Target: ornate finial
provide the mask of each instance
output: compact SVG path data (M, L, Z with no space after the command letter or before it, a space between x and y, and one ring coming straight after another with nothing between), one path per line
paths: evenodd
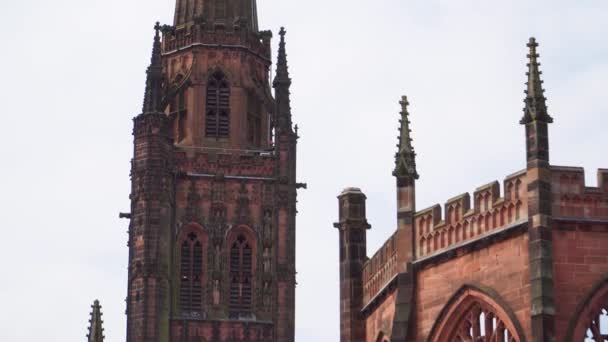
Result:
M286 33L285 29L281 26L280 35L280 39L277 64L276 67L276 75L273 84L275 90L275 94L277 110L277 127L279 130L293 132L292 127L290 101L290 94L289 89L291 85L291 81L289 74L287 60L285 37Z
M280 83L290 85L291 81L289 77L287 62L286 45L285 40L286 30L282 26L279 33L280 37L279 48L276 75L273 85L276 87L277 83Z
M526 124L535 121L539 121L547 123L553 122L552 118L548 113L544 91L542 87L543 82L541 78L542 73L539 68L540 64L538 61L539 55L537 51L538 44L533 36L529 41L527 45L529 49L529 53L527 56L529 59L527 76L528 76L526 95L525 101L524 116L519 123Z
M151 60L150 65L147 70L147 74L146 87L142 112L144 113L148 113L160 111L160 104L162 100L162 56L160 32L162 28L159 22L156 22L154 27L155 31Z
M406 96L402 96L401 102L399 102L402 108L401 112L400 129L400 133L398 146L398 151L396 154L396 166L393 175L399 177L404 177L408 176L418 180L419 176L417 173L415 158L416 154L412 145L412 143L408 108L409 103Z
M91 307L92 309L89 329L89 333L87 334L88 342L103 342L104 338L103 331L104 330L102 326L103 322L101 319L102 315L101 310L101 306L98 300L95 300L93 305Z

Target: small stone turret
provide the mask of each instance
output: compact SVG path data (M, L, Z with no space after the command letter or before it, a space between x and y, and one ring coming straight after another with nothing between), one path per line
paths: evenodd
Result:
M163 79L162 70L161 44L160 31L161 27L158 21L155 26L155 34L150 65L147 70L147 76L142 113L156 112L160 111L162 96L162 83Z
M169 323L168 319L170 307L169 270L172 210L172 196L174 176L172 165L173 142L169 119L155 104L160 103L161 94L158 90L160 86L156 81L160 71L157 67L160 63L158 45L158 24L156 30L155 46L147 76L147 88L143 112L134 118L134 153L131 170L131 209L129 231L129 272L127 302L127 342L156 341L169 341Z
M275 89L276 113L276 123L278 134L285 132L286 134L288 132L293 134L291 109L290 100L290 92L291 80L288 69L286 47L285 37L286 33L285 29L282 27L279 33L280 37L279 48L276 67L276 75L273 81L273 88Z
M357 188L347 188L339 195L339 222L333 225L339 229L340 259L340 274L341 342L356 342L365 340L365 328L361 310L363 306L363 284L362 273L363 265L367 259L366 248L366 230L370 228L366 218L366 196Z

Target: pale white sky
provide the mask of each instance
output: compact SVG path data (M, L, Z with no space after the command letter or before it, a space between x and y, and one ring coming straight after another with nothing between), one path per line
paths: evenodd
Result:
M524 131L518 122L522 115L527 39L534 34L538 40L550 112L556 122L550 127L551 163L586 167L588 184L595 185L595 168L607 167L608 87L608 2L599 0L486 1L462 0L381 0L371 1L319 0L258 0L261 28L277 30L286 25L290 69L293 80L292 101L294 120L300 125L299 180L310 185L299 197L298 240L297 341L338 341L338 235L331 225L337 218L337 195L346 186L360 186L368 196L369 250L370 255L395 228L395 193L392 172L398 124L399 98L403 93L409 96L414 141L421 180L416 184L419 210L524 168ZM90 304L98 297L103 305L107 341L124 341L127 249L127 222L118 218L118 211L129 211L129 161L132 155L132 117L140 112L155 20L172 24L174 0L55 0L0 1L0 29L4 38L0 47L2 119L0 185L0 270L0 341L80 341L85 339Z

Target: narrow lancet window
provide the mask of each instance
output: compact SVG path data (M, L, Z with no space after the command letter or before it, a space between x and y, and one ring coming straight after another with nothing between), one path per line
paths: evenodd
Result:
M210 78L207 85L206 116L206 127L205 131L207 137L220 138L225 138L229 136L230 92L229 86L224 74L220 71L213 74Z
M192 315L200 314L202 310L203 252L203 245L196 233L191 233L181 242L180 257L180 293L179 300L182 313Z
M232 245L230 251L230 308L231 316L236 317L245 316L249 314L251 310L252 296L252 248L244 235L239 235Z

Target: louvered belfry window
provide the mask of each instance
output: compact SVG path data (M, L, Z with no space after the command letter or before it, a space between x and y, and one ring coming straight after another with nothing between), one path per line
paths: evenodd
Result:
M216 71L210 78L207 85L206 114L206 127L205 132L207 137L222 138L229 137L230 91L229 86L224 74L220 71Z
M181 311L186 314L200 314L202 310L202 294L203 260L203 246L198 236L194 233L190 233L181 243L180 258L180 294L179 298Z
M230 252L230 310L232 316L241 316L246 315L251 312L252 294L252 248L244 235L239 235L231 247Z

